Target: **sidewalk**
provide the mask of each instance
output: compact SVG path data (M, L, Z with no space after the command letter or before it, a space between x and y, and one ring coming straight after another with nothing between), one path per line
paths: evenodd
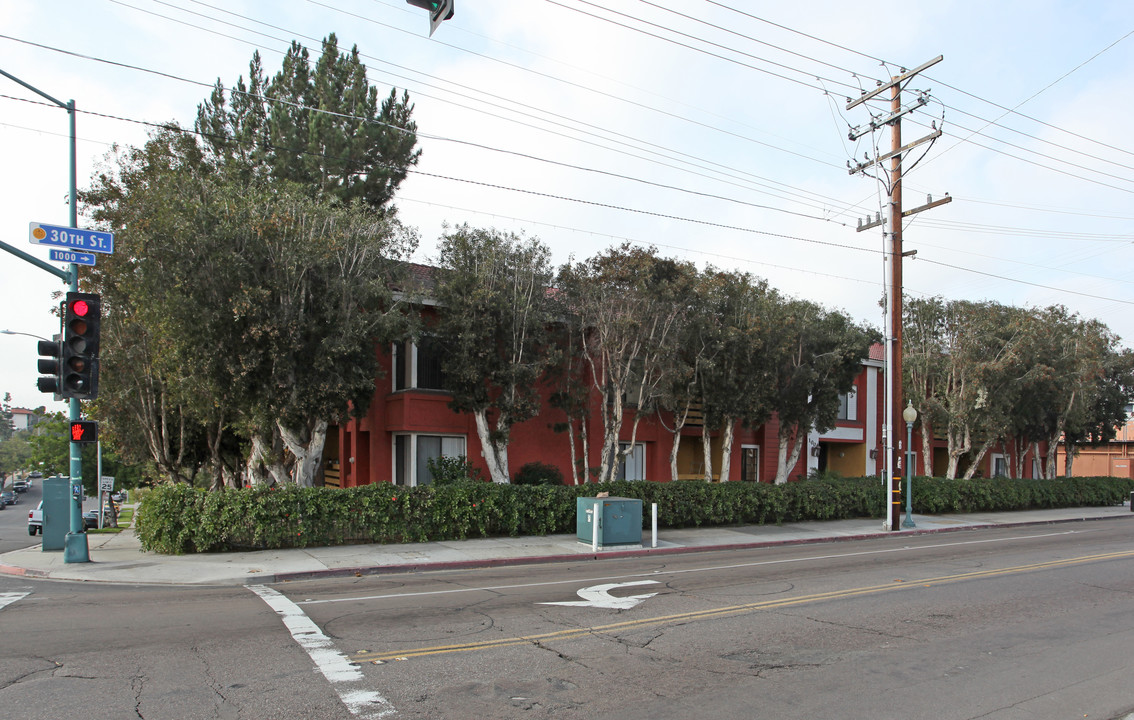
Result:
M0 573L35 578L127 584L212 585L262 584L323 577L397 573L548 562L580 562L616 558L887 537L963 530L1106 520L1111 522L1134 521L1134 514L1127 503L1121 506L935 516L913 515L917 528L885 533L878 518L784 524L659 530L655 549L649 529L643 532L642 548L592 551L590 545L577 542L575 536L562 534L539 537L498 538L406 544L367 545L172 556L143 552L131 527L118 534L90 534L88 540L90 563L63 563L63 552L43 552L38 542L27 548L0 554Z

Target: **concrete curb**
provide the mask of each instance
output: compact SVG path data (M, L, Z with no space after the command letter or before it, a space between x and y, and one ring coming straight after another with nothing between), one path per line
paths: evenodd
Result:
M1006 523L993 523L941 528L930 528L839 536L762 541L757 542L608 551L604 552L504 558L490 558L471 560L407 563L395 565L371 566L290 572L278 572L274 574L275 582L288 582L337 577L359 577L384 574L396 574L552 563L586 562L612 559L742 550L784 546L806 545L913 536L1001 528L1036 526L1122 519L1111 517L1089 517ZM264 583L264 576L257 581Z
M555 563L588 562L604 560L757 549L762 548L906 537L965 531L1077 523L1099 520L1134 519L1134 513L1120 515L1054 518L999 522L985 522L942 527L922 527L895 532L881 531L760 540L750 542L680 545L666 547L582 552L440 561L431 561L427 558L410 562L381 565L361 565L289 571L283 569L254 574L246 573L197 582L115 577L99 577L102 571L113 572L120 566L123 570L137 563L118 560L98 561L48 569L28 568L0 562L0 574L33 579L125 585L159 585L189 587L241 586L296 582L307 580L404 574ZM202 561L201 565L225 558L222 553ZM160 563L163 556L146 553ZM186 574L192 574L193 568L185 567Z

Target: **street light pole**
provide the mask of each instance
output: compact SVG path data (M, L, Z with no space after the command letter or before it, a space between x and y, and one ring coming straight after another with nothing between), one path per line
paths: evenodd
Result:
M907 528L916 528L912 515L912 479L914 472L916 457L912 448L912 427L917 418L917 411L912 406L911 400L901 415L907 424L906 463L907 486L906 491L906 512L902 527Z
M47 339L40 336L28 333L18 331L6 330L0 330L0 334L11 335L19 335L31 337L44 341L48 341Z

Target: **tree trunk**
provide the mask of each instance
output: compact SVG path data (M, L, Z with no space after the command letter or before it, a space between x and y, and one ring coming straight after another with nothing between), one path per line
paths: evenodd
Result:
M313 487L316 473L321 465L328 425L326 419L318 419L313 421L308 433L309 438L306 443L298 434L287 428L278 419L276 424L281 438L296 460L294 472L294 479L297 487Z
M579 471L574 428L574 422L570 413L567 414L566 433L569 444L570 456L571 485L579 485Z
M274 435L271 447L266 443L261 432L257 431L251 435L252 448L250 452L246 468L246 473L251 485L270 484L284 485L288 480L288 473L283 464L279 459Z
M487 414L485 410L475 410L474 415L478 436L492 482L499 484L509 484L509 473L507 451L507 442L492 440Z
M1064 476L1068 478L1073 477L1073 460L1075 453L1075 444L1070 442L1065 444L1065 461ZM1054 472L1055 463L1055 453L1051 452L1049 444L1049 454L1050 460L1048 464L1051 469L1048 474L1049 479L1054 479L1056 476Z
M677 460L680 447L681 437L681 428L675 427L672 431L672 443L669 458L671 481L678 481L678 469Z
M206 439L209 447L212 478L211 485L211 490L216 491L224 490L224 479L223 475L224 465L220 455L220 447L224 432L225 422L223 418L218 420L215 425L209 426Z
M710 431L707 425L702 425L702 432L703 475L703 479L707 482L711 482L713 478L712 465L711 438Z
M956 479L957 468L960 457L971 450L971 436L968 428L966 425L962 431L963 440L957 438L957 433L954 428L950 428L948 432L948 451L949 460L946 475L946 479Z
M965 472L964 479L968 480L972 478L984 457L992 446L997 441L993 439L984 442L978 451L975 457Z
M932 429L923 421L920 427L922 460L923 472L925 476L933 476L933 442Z
M734 438L735 426L735 419L731 417L725 420L721 433L722 459L720 478L720 482L727 482L729 479L731 462L731 455Z
M798 463L802 447L806 442L806 435L798 432L798 428L785 432L782 426L779 435L778 460L777 474L774 481L777 485L786 483L788 479L788 473Z

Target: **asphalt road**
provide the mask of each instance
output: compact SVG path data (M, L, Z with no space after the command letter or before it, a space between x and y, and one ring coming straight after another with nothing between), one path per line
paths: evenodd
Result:
M326 580L246 588L124 587L0 578L0 717L27 718L508 718L809 718L931 719L1124 718L1133 712L1134 546L1127 523L1096 523L979 531L667 557Z
M27 492L17 494L18 502L0 511L0 553L16 550L34 544L39 538L29 536L27 530L27 518L29 510L34 509L42 498L41 479L35 479ZM5 489L11 490L13 480L9 479L5 485Z

